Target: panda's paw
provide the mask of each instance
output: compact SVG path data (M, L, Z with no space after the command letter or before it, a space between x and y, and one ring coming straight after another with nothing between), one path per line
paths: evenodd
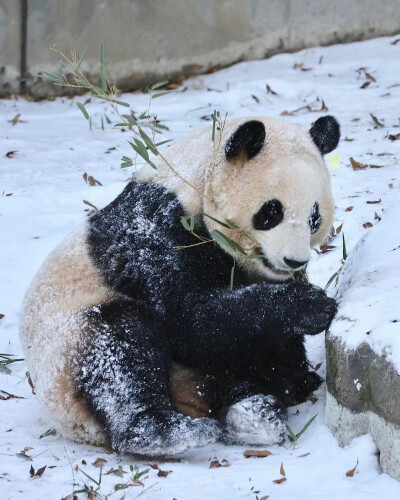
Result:
M288 322L287 327L301 334L314 335L328 329L337 311L337 302L332 298L327 296L326 292L320 287L306 283L290 283L291 295L291 310L292 314L288 316Z
M320 386L323 382L323 380L317 373L313 372L307 372L306 375L296 380L293 384L290 390L287 395L283 399L286 406L293 406L305 402Z
M193 419L180 413L173 411L156 411L138 416L135 423L126 434L126 439L113 443L113 447L118 451L124 453L132 453L147 456L171 456L185 451L190 448L200 447L217 441L220 436L220 429L218 424L214 419L204 418Z
M229 407L224 418L224 423L223 438L225 442L235 444L258 445L269 445L281 443L286 435L287 421L286 411L279 401L274 396L258 394L244 399L236 403Z

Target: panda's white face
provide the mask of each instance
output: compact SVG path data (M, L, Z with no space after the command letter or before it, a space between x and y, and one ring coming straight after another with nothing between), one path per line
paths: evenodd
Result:
M287 123L272 119L260 119L239 123L232 123L227 131L228 140L224 142L213 169L208 173L209 191L213 197L213 203L205 202L205 211L217 219L233 221L240 231L223 229L211 220L206 220L209 229L219 229L252 253L262 258L247 258L235 251L234 257L250 272L272 279L282 281L289 279L294 272L303 269L311 257L311 248L324 241L332 224L334 209L329 177L321 155L336 147L339 137L339 127L333 117L324 117L317 121L309 132Z

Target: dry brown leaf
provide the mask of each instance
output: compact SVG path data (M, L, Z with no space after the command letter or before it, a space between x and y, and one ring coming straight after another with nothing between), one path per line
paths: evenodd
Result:
M222 462L222 466L225 467L230 467L231 465L229 461L225 459L223 459Z
M31 477L34 477L35 475L35 470L31 464L29 472Z
M88 182L90 186L95 186L97 185L102 186L102 183L96 179L92 176L88 176L87 178L87 182Z
M282 476L286 476L286 475L283 464L282 462L280 468L280 473Z
M379 121L377 117L371 113L370 114L370 115L373 121L377 126L378 127L382 128L383 126L384 128L384 124L383 123Z
M174 472L170 470L168 471L159 469L157 476L160 477L167 477L170 473Z
M32 393L33 394L35 395L36 394L35 391L35 387L31 378L30 374L28 374L28 380L27 378L29 386L31 387Z
M278 95L277 92L276 92L273 90L272 89L267 83L266 85L266 89L268 94L277 95Z
M357 161L352 157L350 157L350 162L353 168L353 170L358 170L367 168L369 166L366 164L364 164Z
M79 466L76 464L74 468L74 469L77 473L79 470Z
M334 245L324 244L320 246L320 251L316 250L318 254L324 254L329 252L336 248L336 246Z
M355 122L361 121L360 120L360 118L354 118L350 121Z
M270 451L266 450L246 450L243 454L245 458L255 457L260 458L264 458L269 456L273 454Z
M282 477L282 478L275 480L272 481L273 483L280 484L286 481L287 479L286 477Z
M372 226L374 225L370 222L365 222L367 223L363 223L363 227L366 228L374 227Z
M21 115L19 112L18 114L14 116L14 117L11 121L12 125L15 126L18 122L21 116Z
M4 318L6 316L4 314L0 314L0 320Z
M381 217L376 213L378 212L375 212L375 216L374 219L377 220L378 220L378 223L381 219Z
M318 371L322 365L322 362L321 362L317 364L314 368L315 371Z
M339 225L336 229L336 235L340 234L340 233L342 229L343 223Z
M36 475L37 477L41 477L43 474L47 466L46 465L42 467L37 470Z
M299 456L298 457L298 458L302 458L306 457L310 455L310 452L303 454Z
M371 81L367 81L365 82L361 85L360 89L364 89L368 87L371 83Z
M219 460L216 459L210 462L210 464L209 469L213 469L217 468L222 467L221 462L220 464Z
M371 168L383 168L383 165L368 164L370 165L367 165Z
M86 183L87 183L88 175L86 172L83 174L83 178L85 182Z
M149 464L151 463L147 464L148 466L155 470L159 470L159 466L156 464Z
M7 152L5 156L8 158L10 158L14 157L14 155L18 152L16 151L10 151L8 152Z
M98 211L98 208L94 205L88 201L87 200L83 200L83 203L91 207L96 211Z
M373 82L376 82L376 80L370 73L366 72L365 73L365 77L369 80Z
M261 496L260 500L268 500L269 496L267 495L266 495L262 497Z
M350 206L346 208L345 211L348 212L352 211L354 208L354 206Z
M384 152L382 153L378 153L376 156L380 157L385 156L393 156L393 154L391 153Z
M87 463L84 459L81 461L82 465L85 465L86 467Z
M348 470L346 473L346 477L353 477L358 466L358 458L357 461L356 466L352 469Z
M365 202L368 204L377 204L381 203L381 199L377 200L369 200Z
M389 140L394 141L398 140L399 138L400 140L400 133L396 134L391 134L388 136Z
M26 399L23 397L17 396L13 394L7 392L3 390L0 390L0 400L20 399ZM1 395L4 394L5 396Z
M98 457L92 465L99 468L103 467L106 462L107 464L107 460L103 458L99 457Z

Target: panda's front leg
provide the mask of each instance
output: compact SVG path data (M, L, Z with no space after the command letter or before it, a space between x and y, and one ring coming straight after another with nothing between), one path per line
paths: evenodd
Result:
M178 412L172 402L169 377L171 362L168 342L165 339L162 325L131 301L122 300L92 308L86 312L87 320L85 336L91 340L84 352L80 353L76 361L76 375L77 385L84 399L103 426L112 448L119 452L147 455L169 455L181 452L191 447L201 446L217 440L219 436L219 427L216 421L208 418L193 419Z
M219 400L221 404L218 412L222 430L222 440L229 444L260 445L270 445L280 443L285 439L287 425L287 415L285 407L275 395L269 394L265 387L253 382L245 381L239 382L228 376L228 381L222 382Z

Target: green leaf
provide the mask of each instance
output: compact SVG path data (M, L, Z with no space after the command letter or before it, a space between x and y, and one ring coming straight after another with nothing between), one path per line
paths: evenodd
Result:
M155 144L156 147L157 145L157 147L172 141L174 139L168 139L170 140L165 140Z
M236 262L234 259L234 263L231 269L230 282L230 286L229 288L232 292L233 288L234 281L234 277Z
M183 226L187 231L191 231L190 226L188 221L188 217L184 216L183 215L180 219L181 223Z
M124 156L123 155L122 159L121 168L125 168L133 166L133 162L131 158Z
M145 143L147 147L151 150L153 154L158 155L158 153L157 149L154 144L151 138L145 133L141 127L139 127L139 132Z
M176 92L175 90L166 90L168 91L163 91L152 95L152 99L156 99L156 98L160 97Z
M242 254L246 256L248 255L246 253L242 246L235 241L233 240L230 241L234 244L234 245L236 249L237 250Z
M122 114L124 115L120 115L122 116L128 120L130 124L134 125L138 125L137 124L136 118L135 120L131 115L127 114Z
M339 273L337 272L335 272L328 281L324 288L324 290L328 290L327 289L331 284L336 277L337 277Z
M86 119L89 120L89 115L84 106L82 103L77 102L77 104L76 102L78 108L79 108Z
M161 81L154 84L150 87L152 89L150 90L154 90L163 86L169 83L169 81L165 80L166 81Z
M209 218L215 222L216 222L224 227L231 229L232 229L232 226L217 219L204 212L203 211L203 215Z
M5 374L10 374L11 372L11 370L7 367L5 363L1 362L0 363L0 372L7 373Z
M308 428L315 419L316 418L318 414L317 414L309 420L300 432L296 434L297 441L301 436Z
M104 42L100 42L100 50L99 65L101 81L102 83L102 87L103 91L107 91L108 85L107 76L104 64Z
M296 436L288 424L287 426L287 430L288 430L291 441L296 442L297 439Z
M195 226L195 219L193 215L191 215L190 220L190 231L193 231Z
M342 233L343 249L343 260L346 260L347 258L347 250L346 248L345 237L344 233Z
M16 453L16 457L17 456L26 460L33 461L33 459L28 455L24 453L20 452L21 453Z
M62 84L64 83L64 80L59 76L49 72L43 71L39 73L39 76L43 79L49 80L55 83Z
M76 74L79 70L81 65L84 58L84 57L87 47L85 47L84 51L83 51L81 56L75 68Z
M219 231L217 230L212 230L210 234L213 239L218 243L223 246L225 246L229 248L234 251L238 250L237 249L234 242L228 237Z

